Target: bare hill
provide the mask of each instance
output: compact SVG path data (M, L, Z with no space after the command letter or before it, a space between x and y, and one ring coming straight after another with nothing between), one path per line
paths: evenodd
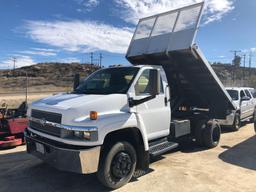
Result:
M61 91L69 90L72 86L73 79L75 74L80 73L81 77L85 77L93 72L99 68L98 66L87 64L80 64L74 63L70 64L56 63L39 63L39 64L31 66L19 68L14 71L4 70L0 71L0 93L11 92L21 92L25 90L26 84L26 74L28 75L29 79L28 83L30 92Z
M26 74L28 74L29 80L29 92L53 92L66 91L71 90L74 76L75 74L80 73L81 77L85 77L100 68L96 65L72 63L70 64L58 63L39 63L39 64L31 66L19 68L14 71L6 70L0 70L0 93L6 93L24 92L26 85ZM242 68L235 68L231 65L217 64L211 65L225 86L249 86L256 87L256 69ZM243 74L245 74L245 80L243 80Z

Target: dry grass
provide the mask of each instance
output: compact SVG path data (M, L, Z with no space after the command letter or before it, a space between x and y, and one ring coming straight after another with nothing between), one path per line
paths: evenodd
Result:
M0 107L3 103L7 103L8 107L11 108L17 108L21 103L25 101L25 95L23 94L7 94L3 95L0 95ZM54 93L33 93L35 94L30 94L28 97L28 103L30 103L36 100L38 100L45 97L52 95Z

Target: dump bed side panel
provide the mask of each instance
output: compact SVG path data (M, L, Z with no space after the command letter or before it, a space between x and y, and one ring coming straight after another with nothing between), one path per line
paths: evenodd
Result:
M214 118L225 118L228 109L232 110L235 109L231 99L217 76L197 46L194 45L194 40L203 9L204 3L199 3L193 5L165 13L146 18L140 20L127 52L127 58L131 63L135 65L139 64L162 65L165 70L171 90L172 102L172 111L174 111L181 106L201 108L205 108L209 109Z

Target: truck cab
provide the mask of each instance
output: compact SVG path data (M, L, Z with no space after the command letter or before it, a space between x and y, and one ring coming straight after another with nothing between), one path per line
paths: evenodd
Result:
M29 126L25 132L27 144L27 151L59 169L69 171L86 174L91 173L96 173L100 182L109 188L116 189L127 183L137 171L148 171L150 159L178 147L184 140L194 142L206 148L212 148L218 145L221 135L221 130L217 119L225 118L228 110L235 110L234 106L229 95L198 47L194 43L195 36L202 12L204 3L196 4L140 20L127 52L126 57L132 66L122 67L112 67L99 70L89 76L76 87L73 92L55 95L35 102L28 108Z

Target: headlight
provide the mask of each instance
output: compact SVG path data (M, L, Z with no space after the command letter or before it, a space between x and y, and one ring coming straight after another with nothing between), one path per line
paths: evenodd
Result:
M73 136L77 138L82 139L93 141L97 141L98 139L98 132L96 131L73 131Z

